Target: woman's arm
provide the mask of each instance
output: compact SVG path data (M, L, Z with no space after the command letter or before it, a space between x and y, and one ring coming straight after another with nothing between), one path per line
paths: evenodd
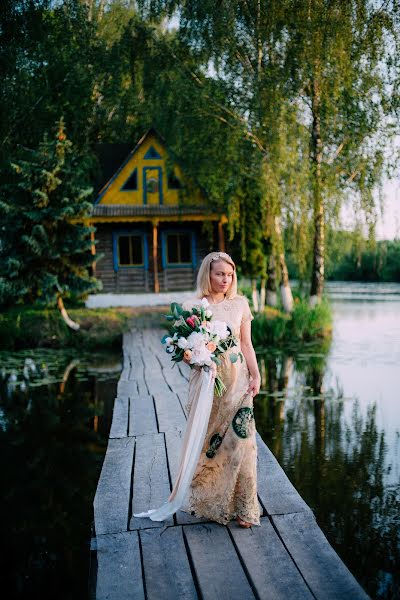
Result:
M251 320L248 320L242 323L240 331L241 339L241 349L247 364L251 378L250 384L248 389L248 393L252 392L254 397L258 394L260 389L261 379L259 371L255 352L252 344L251 335Z

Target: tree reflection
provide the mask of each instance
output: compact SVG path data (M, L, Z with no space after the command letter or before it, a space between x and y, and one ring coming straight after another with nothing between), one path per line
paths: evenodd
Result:
M265 376L262 383L262 392L255 402L255 413L258 431L274 453L298 491L313 510L324 533L352 572L373 598L391 600L400 598L400 484L389 486L386 476L393 466L387 463L387 451L384 432L377 429L375 403L362 415L357 399L351 404L342 397L342 393L332 389L324 390L324 378L328 348L319 348L308 352L291 356L293 367L290 377L280 377L289 358L285 353L267 352L259 357Z
M87 588L93 500L106 446L106 436L100 436L93 428L94 418L103 412L110 413L117 381L112 379L112 396L108 398L99 393L99 387L95 376L83 377L74 364L69 363L60 381L24 388L20 386L10 391L5 380L0 385L0 403L3 413L3 427L0 431L0 459L3 487L3 499L2 514L7 516L3 520L1 550L4 576L3 591L8 599L31 596L44 598L85 598Z

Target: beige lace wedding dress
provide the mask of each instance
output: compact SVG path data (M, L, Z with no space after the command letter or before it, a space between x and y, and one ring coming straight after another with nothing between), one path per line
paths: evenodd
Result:
M260 511L257 496L257 474L256 469L257 459L256 432L253 411L253 396L246 393L249 385L249 373L245 360L232 363L229 358L229 353L240 351L240 345L226 352L217 371L228 389L221 398L215 395L203 448L193 478L182 509L192 515L209 519L225 525L237 516L255 525L260 525ZM209 306L214 318L226 322L240 342L240 327L243 322L253 319L247 299L242 296L237 296ZM190 373L187 409L190 411L193 401L199 393L200 383L200 372L193 368ZM198 297L183 302L183 308L189 310L199 301Z

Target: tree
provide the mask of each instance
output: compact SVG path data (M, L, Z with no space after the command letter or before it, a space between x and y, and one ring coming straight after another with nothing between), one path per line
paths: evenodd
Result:
M262 165L259 184L263 192L259 195L258 226L264 237L264 252L268 252L268 287L275 279L280 281L283 305L286 310L291 310L292 300L286 265L284 246L280 222L285 199L281 183L285 136L279 138L280 129L288 129L293 121L286 118L288 114L285 92L287 76L284 71L284 35L283 20L285 3L272 0L268 5L257 0L234 0L224 3L223 9L217 4L209 0L201 0L201 2L159 2L157 8L170 14L177 8L180 19L178 38L196 52L204 68L212 72L212 78L223 83L226 92L224 105L210 98L210 117L225 122L227 128L234 128L253 145L253 152L258 153L258 162ZM265 296L265 277L262 277L262 296ZM142 1L141 6L145 8L148 3ZM244 218L240 227L246 226Z
M311 276L310 304L320 302L324 284L325 244L325 218L337 218L345 196L350 197L356 214L363 211L372 232L376 216L374 192L379 185L384 171L385 148L396 129L390 117L394 112L395 89L391 78L394 74L392 55L398 43L399 32L396 23L398 8L396 1L389 1L377 6L368 0L331 1L319 0L295 0L289 3L285 19L288 41L285 53L292 98L302 107L304 123L309 133L310 198L313 215L313 258Z
M55 134L50 138L45 135L37 150L21 149L21 158L9 165L9 182L1 187L0 198L1 245L0 254L0 304L6 306L16 303L33 303L38 301L47 304L57 304L68 324L78 329L66 315L63 300L72 296L83 298L89 293L99 289L99 283L88 273L93 263L91 232L95 231L83 222L92 207L88 199L93 189L87 185L88 159L74 151L66 135L62 118L57 125Z

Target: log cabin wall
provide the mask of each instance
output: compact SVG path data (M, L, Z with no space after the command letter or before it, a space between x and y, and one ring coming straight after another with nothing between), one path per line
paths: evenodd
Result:
M214 236L211 241L201 232L201 224L188 222L184 224L174 223L160 223L157 248L160 291L189 290L195 288L197 274L202 258L210 251L216 248L216 226L214 226ZM103 285L103 293L121 293L150 292L154 291L154 266L152 256L152 241L151 222L138 225L134 224L134 231L141 231L146 238L146 244L148 252L148 269L140 267L121 267L115 268L116 261L113 237L120 232L130 232L126 224L96 224L96 254L101 255L96 264L96 275ZM163 252L165 253L166 236L170 231L177 232L191 233L194 237L193 258L193 265L176 267L163 263Z

